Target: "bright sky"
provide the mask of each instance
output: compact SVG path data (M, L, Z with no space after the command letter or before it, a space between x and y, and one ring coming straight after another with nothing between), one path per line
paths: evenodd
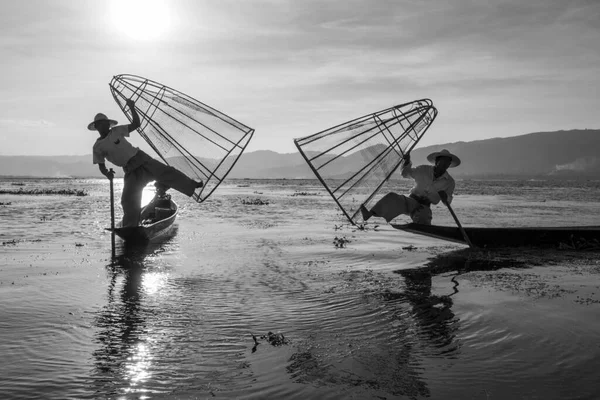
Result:
M582 128L599 128L600 58L600 0L129 0L0 0L0 155L34 155L89 154L97 134L85 128L98 111L125 124L126 120L113 100L107 83L116 74L135 74L154 80L184 92L257 130L246 151L266 149L284 153L297 151L292 141L362 115L416 99L431 98L440 113L419 146L518 135L532 132Z

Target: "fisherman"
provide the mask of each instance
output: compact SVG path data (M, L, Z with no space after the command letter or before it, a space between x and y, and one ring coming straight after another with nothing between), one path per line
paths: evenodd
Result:
M154 159L138 148L131 145L126 138L129 134L140 126L140 120L133 100L127 98L126 103L132 114L133 123L126 125L117 125L117 121L109 119L102 113L97 113L93 121L88 126L89 130L98 131L100 136L93 145L93 163L99 165L99 171L111 181L114 177L114 171L106 168L105 159L118 166L122 167L125 173L121 203L123 210L122 227L133 227L139 225L141 206L142 192L145 186L152 180L156 180L157 192L162 194L171 187L188 196L192 196L196 188L202 187L204 182L193 180L181 172Z
M447 169L458 166L461 162L458 157L445 149L439 152L434 152L427 156L427 160L434 165L421 165L413 168L409 152L404 157L404 163L401 169L401 175L406 178L411 177L416 181L408 196L398 194L393 192L389 193L381 198L370 211L362 204L360 209L364 222L373 216L384 218L388 223L401 214L409 215L414 223L427 225L431 225L432 217L431 204L437 204L441 201L447 205L451 203L455 186L455 180L448 174Z

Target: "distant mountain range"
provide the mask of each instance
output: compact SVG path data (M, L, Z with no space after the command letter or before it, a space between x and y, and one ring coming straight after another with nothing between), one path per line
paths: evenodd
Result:
M600 130L576 130L534 133L508 138L497 138L466 142L456 142L414 149L412 153L413 164L427 163L426 156L431 153L445 148L462 158L462 165L450 171L455 178L571 178L600 179ZM80 156L0 156L0 176L39 177L100 177L98 167L92 164L92 154ZM298 152L283 154L266 150L244 153L229 175L229 178L294 179L314 178L313 172ZM363 162L363 157L357 152L336 161L339 170L329 171L331 177L345 176ZM122 169L116 168L117 176L122 176Z

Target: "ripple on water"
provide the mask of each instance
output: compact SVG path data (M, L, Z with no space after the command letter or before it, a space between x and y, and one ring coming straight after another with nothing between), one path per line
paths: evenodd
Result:
M15 227L6 238L27 238L2 249L2 274L15 285L2 285L1 348L5 363L0 366L2 392L13 398L29 398L36 393L46 393L45 398L185 398L204 397L305 399L376 398L567 398L574 392L584 398L595 387L598 353L595 341L598 325L594 307L571 309L565 299L542 299L511 291L465 272L465 262L423 267L434 252L424 241L382 226L376 230L358 231L343 225L328 196L291 196L297 189L312 192L317 188L286 182L280 185L266 182L238 189L224 185L218 196L200 205L175 196L181 207L177 233L166 243L144 249L138 255L118 247L126 256L109 265L109 237L104 231L109 213L106 182L92 181L92 195L78 200L67 198L21 198L2 212ZM239 200L245 196L265 198L270 204L250 207ZM473 215L480 217L494 210L492 202L478 208L473 196ZM285 341L275 346L268 341L268 332L284 335ZM334 248L335 236L349 239L344 248ZM520 282L532 278L530 273L519 276ZM413 244L414 252L402 249Z

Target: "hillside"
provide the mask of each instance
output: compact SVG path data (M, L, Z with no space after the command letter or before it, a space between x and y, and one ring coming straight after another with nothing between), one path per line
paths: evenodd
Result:
M478 141L450 143L444 145L421 148L414 151L414 158L425 161L426 155L441 148L445 148L461 157L463 163L456 171L456 175L465 176L548 176L589 176L600 177L600 156L597 151L600 147L600 130L572 130L568 131L542 132L507 138L498 138Z
M413 164L426 163L427 154L445 148L458 155L462 160L462 165L452 171L453 176L460 178L577 178L600 179L600 157L597 153L600 148L600 130L585 129L549 132L540 132L508 138L497 138L467 142L456 142L414 149L412 154ZM77 177L100 177L99 169L91 163L91 154L81 156L0 156L0 176ZM285 178L289 179L302 178L315 178L311 170L299 152L283 154L266 150L244 153L230 174L228 178ZM337 170L328 170L329 176L344 176L353 171L365 161L360 153L353 153L336 161ZM122 169L116 168L117 176L122 176Z

